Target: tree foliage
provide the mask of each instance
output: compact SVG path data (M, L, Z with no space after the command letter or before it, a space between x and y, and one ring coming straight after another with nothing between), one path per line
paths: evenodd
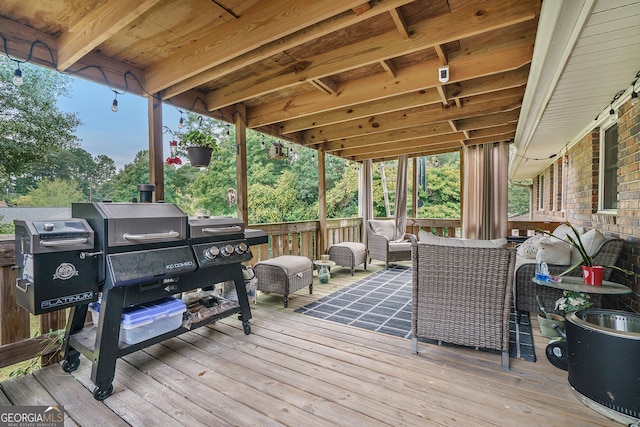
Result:
M59 178L53 179L45 179L39 182L36 187L28 191L28 193L14 200L14 205L19 206L46 207L65 207L69 206L73 203L87 201L86 197L80 189L78 183L75 181Z
M18 87L12 84L12 77L17 64L3 56L0 60L0 153L0 181L9 192L11 179L19 176L37 167L49 168L56 164L57 156L63 150L77 147L78 141L75 132L80 122L76 114L62 112L56 105L56 98L67 94L70 79L62 74L29 64L21 64L25 84Z

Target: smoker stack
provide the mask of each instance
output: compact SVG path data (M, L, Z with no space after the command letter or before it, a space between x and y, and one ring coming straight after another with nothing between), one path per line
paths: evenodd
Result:
M201 324L195 324L192 328L238 312L245 334L249 334L251 313L242 272L242 263L252 259L250 245L266 243L267 237L262 231L244 230L244 223L235 217L189 218L173 203L120 203L97 202L72 204L72 219L60 221L16 221L16 264L21 270L17 283L17 302L35 315L71 307L63 349L64 355L63 367L68 373L77 369L81 353L93 363L91 378L95 385L94 397L100 401L111 394L117 358L184 332L184 327L131 345L118 342L123 309L196 289L211 290L216 283L234 280L238 297L238 304ZM96 301L101 292L98 326L84 326L89 303ZM151 200L141 190L141 200Z

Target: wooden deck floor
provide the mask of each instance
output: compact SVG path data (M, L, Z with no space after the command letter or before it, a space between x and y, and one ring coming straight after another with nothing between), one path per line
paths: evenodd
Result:
M570 389L566 373L552 366L544 355L545 339L538 334L534 318L537 363L511 359L511 372L500 371L500 356L473 350L422 344L417 355L411 354L408 340L333 323L294 313L294 309L380 269L381 265L373 265L366 274L361 268L352 279L347 269L334 269L330 285L315 284L312 297L302 289L291 298L289 309L282 308L281 297L262 294L253 308L252 335L245 336L240 323L234 316L118 359L113 394L102 403L92 399L89 362L85 359L71 376L55 364L26 377L12 378L1 383L0 405L64 405L67 425L200 426L250 425L325 426L421 426L442 425L485 426L619 426L579 402Z

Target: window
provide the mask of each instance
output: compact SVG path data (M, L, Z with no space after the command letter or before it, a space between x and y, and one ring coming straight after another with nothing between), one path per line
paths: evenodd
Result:
M538 209L543 211L544 207L544 177L545 176L541 175L538 178Z
M617 185L618 141L618 126L616 124L605 130L601 153L601 198L601 210L615 210L617 207Z

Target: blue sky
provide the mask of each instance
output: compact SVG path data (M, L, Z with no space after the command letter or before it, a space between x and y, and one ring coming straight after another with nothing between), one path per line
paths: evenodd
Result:
M137 152L148 148L148 129L147 98L130 94L118 95L118 112L111 111L114 94L107 86L101 85L78 78L73 78L70 93L67 97L60 97L57 102L61 110L77 113L82 123L77 130L77 135L81 140L80 144L83 149L95 156L102 154L106 155L113 159L118 169L122 168L126 164L132 162ZM180 114L176 108L165 103L163 107L163 124L175 131L179 120ZM165 134L164 155L168 156L168 143L171 134Z

